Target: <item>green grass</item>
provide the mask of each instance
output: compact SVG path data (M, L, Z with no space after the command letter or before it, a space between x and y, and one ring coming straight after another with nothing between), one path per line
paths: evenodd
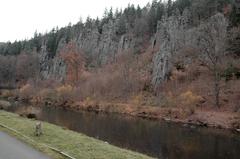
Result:
M43 130L44 134L40 137L34 136L34 126L37 121L20 117L20 116L15 114L6 112L4 111L0 111L0 123L1 123L18 131L36 141L41 144L37 144L32 142L31 141L4 128L0 127L0 130L8 133L29 144L39 150L45 153L52 158L57 159L63 159L64 157L51 150L42 144L47 144L48 145L57 148L66 153L78 159L127 159L125 158L132 159L146 159L150 157L137 153L127 150L116 147L99 140L92 138L82 134L65 129L55 125L44 122L42 122Z

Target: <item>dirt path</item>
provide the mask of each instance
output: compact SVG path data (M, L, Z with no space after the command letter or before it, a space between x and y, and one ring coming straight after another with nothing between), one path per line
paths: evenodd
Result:
M8 135L7 134L0 131L0 159L50 159L50 158L34 149L18 140Z

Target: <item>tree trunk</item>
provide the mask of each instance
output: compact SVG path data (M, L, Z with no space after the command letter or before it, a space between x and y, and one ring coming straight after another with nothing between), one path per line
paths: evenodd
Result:
M220 80L218 79L220 79L218 71L215 70L214 86L215 101L215 106L218 108L220 108L220 103L219 100L220 102L219 96L220 92L220 88L219 84Z
M75 82L74 80L75 87L78 83L79 79L79 68L78 64L79 66L78 62L76 65L75 63L75 80L74 78Z

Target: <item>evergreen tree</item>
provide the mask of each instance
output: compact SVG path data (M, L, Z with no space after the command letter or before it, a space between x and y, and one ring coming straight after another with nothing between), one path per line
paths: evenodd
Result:
M41 34L38 34L37 31L34 33L33 44L33 48L36 48L37 53L39 51L40 51L42 43L41 40Z
M177 9L179 10L181 14L182 14L185 8L189 8L191 5L191 0L178 0L173 3L173 8L174 10Z
M172 0L168 0L167 7L167 15L170 16L172 15L172 3L173 5Z
M85 27L88 29L91 29L92 28L92 24L93 20L88 16L85 23Z
M108 13L108 18L109 20L113 20L113 11L112 7L111 7Z
M49 56L52 57L54 57L56 53L57 46L56 35L55 29L53 28L51 32L50 32L48 36L47 42L46 46L47 44L47 51L49 52Z
M136 10L136 14L137 18L141 18L142 14L142 11L139 5L138 5Z
M124 15L122 15L119 19L118 24L117 33L116 31L117 35L122 35L126 33L126 19Z

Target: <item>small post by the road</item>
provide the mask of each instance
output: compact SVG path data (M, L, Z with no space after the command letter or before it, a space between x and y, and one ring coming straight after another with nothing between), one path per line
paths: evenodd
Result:
M41 122L37 122L35 128L35 135L37 136L41 136L42 134L42 126Z

